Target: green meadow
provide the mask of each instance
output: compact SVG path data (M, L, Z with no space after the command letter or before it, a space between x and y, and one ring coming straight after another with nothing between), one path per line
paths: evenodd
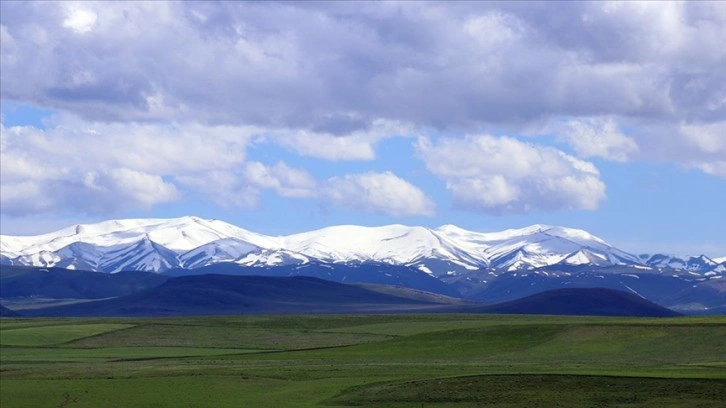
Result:
M726 316L659 319L504 315L431 315L342 315L198 317L186 318L0 319L0 407L30 407L475 407L490 406L513 407L726 407Z

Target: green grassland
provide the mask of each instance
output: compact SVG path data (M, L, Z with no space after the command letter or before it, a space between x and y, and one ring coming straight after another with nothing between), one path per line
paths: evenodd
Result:
M726 407L726 317L692 317L663 319L497 315L430 315L225 316L217 317L125 319L0 319L0 405L4 408L22 407L417 407L471 407L492 406L515 407L638 407Z

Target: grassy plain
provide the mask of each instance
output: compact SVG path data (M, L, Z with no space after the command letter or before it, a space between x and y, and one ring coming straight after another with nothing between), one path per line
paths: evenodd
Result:
M469 407L492 406L517 407L585 406L726 407L726 317L695 317L662 319L494 315L433 315L242 316L132 319L0 319L0 407L333 407L356 406L397 407Z

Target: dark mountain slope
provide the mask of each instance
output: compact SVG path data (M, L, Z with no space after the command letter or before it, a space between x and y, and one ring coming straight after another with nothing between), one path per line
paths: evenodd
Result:
M312 261L302 265L293 264L268 267L254 267L244 266L232 263L220 263L193 269L175 269L164 272L170 276L182 276L208 274L217 274L245 276L253 275L260 276L305 276L343 283L366 283L399 286L455 297L460 296L456 290L438 279L412 267L400 265L392 265L378 262L330 263Z
M271 277L218 275L209 274L174 278L157 287L144 292L114 299L27 311L28 314L48 316L149 316L295 313L351 313L416 310L440 306L434 303L389 295L354 286L307 277Z
M468 299L490 303L500 303L519 299L538 293L563 288L607 288L630 293L634 291L640 295L656 303L686 314L697 312L711 313L726 306L726 282L722 279L715 279L687 274L673 274L672 271L660 273L643 272L633 268L621 267L598 268L585 266L566 268L543 268L527 273L504 273L493 279L483 274L477 278L491 280L487 284L482 285L470 280L455 281L447 279L448 283L462 291L462 296Z
M26 315L47 316L162 316L185 315L345 313L398 312L447 312L626 316L645 316L654 317L677 316L677 313L632 294L605 288L571 288L548 291L517 300L489 306L462 304L461 300L435 296L410 296L409 290L398 289L390 291L371 290L357 285L349 285L308 277L276 277L220 275L208 274L173 278L161 285L143 292L113 299L24 311Z
M23 315L15 311L1 305L0 306L0 317L19 317Z
M4 298L25 297L43 297L61 299L65 298L86 299L96 299L121 296L127 295L155 287L165 282L169 277L154 273L137 271L121 272L113 274L56 268L43 268L3 265L0 269L0 297Z
M535 314L568 315L623 316L662 317L676 316L680 314L633 294L606 288L563 288L539 293L516 300L489 306L470 308L470 312L474 311L492 313Z

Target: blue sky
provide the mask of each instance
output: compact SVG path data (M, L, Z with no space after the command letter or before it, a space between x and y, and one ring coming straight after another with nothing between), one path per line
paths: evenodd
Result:
M627 251L726 256L726 49L726 6L722 3L579 2L563 3L309 2L262 3L154 2L4 2L0 4L2 149L0 160L0 229L3 234L23 235L112 218L198 216L221 219L260 233L285 234L337 224L380 225L394 223L435 227L449 223L473 230L491 231L540 223L582 228Z

